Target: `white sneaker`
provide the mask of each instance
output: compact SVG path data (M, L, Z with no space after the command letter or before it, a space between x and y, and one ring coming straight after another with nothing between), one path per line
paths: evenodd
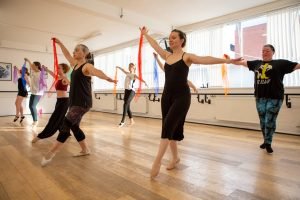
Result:
M38 121L33 121L32 126L35 127L38 125Z
M118 127L120 128L124 126L125 124L125 122L120 122Z

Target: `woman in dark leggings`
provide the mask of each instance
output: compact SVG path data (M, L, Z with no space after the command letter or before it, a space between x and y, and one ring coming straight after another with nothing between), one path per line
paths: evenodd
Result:
M60 47L64 55L69 62L73 69L71 76L70 91L69 98L70 102L69 106L69 110L65 117L61 128L58 135L57 140L50 150L41 161L41 165L44 166L48 164L59 150L70 135L70 131L71 129L74 135L81 148L80 152L73 156L82 156L89 155L90 151L87 145L84 132L79 128L81 120L85 113L89 111L92 106L92 97L91 80L91 76L96 76L101 79L107 80L108 82L117 83L117 81L110 78L105 75L102 71L95 68L92 64L88 63L89 59L92 57L87 46L80 44L76 46L73 52L73 57L69 52L63 44L57 39L55 41Z
M120 70L126 74L125 82L124 86L125 90L124 92L124 96L123 113L121 121L119 125L120 128L124 126L125 124L125 118L127 112L130 120L130 125L134 125L134 121L132 117L132 113L130 108L130 104L132 100L135 95L135 91L134 84L136 79L139 79L139 77L135 74L136 68L134 64L132 63L130 63L128 68L129 70L130 71L126 71L126 70L122 68L117 66L116 68L120 69ZM140 80L146 85L147 86L146 82L144 80Z
M39 102L44 93L44 91L39 88L40 75L41 71L41 66L40 62L34 61L36 62L31 63L29 59L25 58L25 61L29 63L31 69L30 78L30 88L31 94L29 102L29 107L33 120L32 126L34 127L37 126L38 122L37 105Z
M67 77L66 73L68 72L70 68L67 64L63 63L62 63L58 65L58 79L55 85L57 99L56 103L55 108L48 122L43 131L38 134L32 141L32 144L36 142L40 139L44 139L50 137L55 134L57 130L61 127L62 123L69 106L69 99L67 91L68 86L70 82ZM55 77L55 74L50 70L47 67L43 66L44 69L53 77Z
M262 60L257 60L249 61L245 60L241 61L235 61L233 64L241 65L248 68L249 70L254 72L255 83L254 84L255 90L256 106L260 121L260 124L263 137L263 142L260 146L261 149L266 149L267 153L272 154L273 150L271 146L274 134L276 129L276 120L280 110L284 97L284 88L283 81L284 75L292 72L296 70L300 69L300 65L299 63L281 59L276 60L272 59L275 52L275 48L270 44L265 44L262 49Z

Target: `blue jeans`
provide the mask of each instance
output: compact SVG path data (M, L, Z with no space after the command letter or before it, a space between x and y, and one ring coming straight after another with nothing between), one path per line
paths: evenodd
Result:
M257 110L260 120L260 125L264 139L264 143L268 144L272 144L273 135L276 129L276 120L283 101L282 99L271 99L261 98L257 98L256 101L256 106Z
M29 102L29 107L33 120L33 121L37 121L37 111L36 107L38 103L42 96L41 95L37 95L31 94Z

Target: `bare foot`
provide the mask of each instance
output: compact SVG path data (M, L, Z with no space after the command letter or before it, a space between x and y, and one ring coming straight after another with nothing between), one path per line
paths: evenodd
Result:
M32 139L32 143L35 143L39 140L41 139L36 136Z
M172 160L169 164L166 169L169 170L171 170L175 168L176 166L180 161L180 160L178 157L176 160Z
M135 123L135 122L132 118L130 121L130 125L134 125Z
M150 174L151 178L155 178L159 173L161 165L161 163L154 162L152 166L151 173Z

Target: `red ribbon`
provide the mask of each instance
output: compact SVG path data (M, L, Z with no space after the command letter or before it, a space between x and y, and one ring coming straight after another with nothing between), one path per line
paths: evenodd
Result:
M136 99L140 96L142 85L142 79L143 81L142 76L142 54L143 38L143 34L141 33L139 42L138 57L138 72L139 82L139 86L137 91L135 100L138 100Z
M52 38L53 43L53 47L54 63L54 80L50 88L50 91L54 91L54 87L58 79L58 63L57 52L55 38ZM51 95L51 93L48 94Z

